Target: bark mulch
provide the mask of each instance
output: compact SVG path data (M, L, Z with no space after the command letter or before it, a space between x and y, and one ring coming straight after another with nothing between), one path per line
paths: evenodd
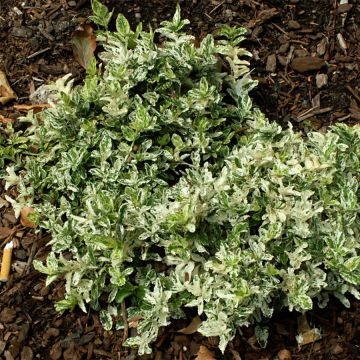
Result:
M288 122L305 133L311 130L325 131L334 122L359 123L360 116L360 2L356 0L261 0L179 0L183 15L191 20L190 31L200 38L210 32L216 31L221 24L243 25L249 29L249 36L243 45L253 53L252 76L259 80L259 86L253 93L255 103L273 120L287 126ZM104 331L100 325L98 314L90 311L87 315L78 310L60 315L53 308L54 301L62 299L65 284L60 280L46 288L44 276L36 272L32 266L33 259L45 259L49 251L47 234L37 234L17 221L10 206L5 200L4 184L0 181L0 241L2 250L5 243L11 239L15 241L11 279L0 286L0 359L53 359L138 359L137 352L122 348L123 331ZM271 333L267 349L261 349L255 340L253 327L242 329L223 355L217 351L217 338L205 339L197 333L187 335L175 332L191 323L191 319L180 321L162 331L154 347L154 354L141 359L235 359L307 359L360 359L360 302L352 299L350 309L345 309L336 299L332 299L326 310L316 308L304 315L282 311L267 323ZM79 83L85 73L74 59L70 42L72 33L78 25L84 23L90 13L89 0L0 0L0 70L5 72L9 82L19 99L0 108L0 116L15 119L21 114L12 105L29 103L29 96L38 86L71 72ZM171 0L106 0L107 5L128 17L133 25L140 21L155 27L163 20L172 16L177 1ZM304 326L321 329L321 339L299 347L295 337Z

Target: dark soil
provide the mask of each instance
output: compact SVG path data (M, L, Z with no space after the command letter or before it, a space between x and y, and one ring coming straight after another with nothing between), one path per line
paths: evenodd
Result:
M183 16L191 20L190 31L200 38L210 32L215 32L221 24L243 25L249 29L249 36L243 45L253 53L252 76L261 83L253 93L255 103L273 120L285 125L290 121L296 128L306 132L314 128L324 132L329 125L340 121L352 124L360 121L360 2L355 0L340 6L340 0L257 0L179 0ZM0 230L0 240L4 244L12 237L18 247L14 250L12 274L9 283L4 283L0 289L0 359L138 359L137 353L121 347L123 335L122 331L104 331L100 325L97 313L84 314L78 310L60 315L54 311L53 302L62 298L64 288L61 280L46 288L44 276L36 272L31 265L33 259L44 260L49 250L47 236L35 235L31 229L23 228L16 220L9 204L4 203L5 189L0 181ZM290 359L289 354L294 359L360 359L360 302L353 299L351 309L345 309L336 299L332 299L328 307L322 310L316 308L302 317L297 313L282 312L265 325L270 327L270 340L266 349L260 349L254 338L254 328L243 329L222 356L217 350L217 339L205 339L198 334L182 335L175 331L188 325L191 319L177 322L170 328L164 329L154 346L154 359L195 359L200 346L205 346L213 355L198 355L197 359L277 359ZM70 42L72 33L78 25L85 22L90 12L88 1L52 0L0 0L0 70L4 71L19 99L0 108L0 115L16 119L20 114L12 105L29 103L29 95L39 86L70 72L80 81L85 73L74 59ZM156 27L160 21L172 16L177 1L171 0L108 0L106 5L127 16L134 27L139 20ZM318 327L323 338L298 348L295 336L300 332L301 319L311 328Z

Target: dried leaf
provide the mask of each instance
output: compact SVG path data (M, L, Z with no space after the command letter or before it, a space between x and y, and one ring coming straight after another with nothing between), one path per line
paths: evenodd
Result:
M7 124L7 123L11 123L15 122L15 119L11 118L7 118L3 116L0 113L0 123Z
M255 335L254 335L250 337L247 341L249 345L250 345L253 350L260 350L262 349L258 346L258 342L257 339Z
M4 105L5 104L11 100L15 99L18 97L17 96L13 90L11 88L6 78L6 76L4 72L0 71L0 104Z
M29 207L25 207L21 209L20 216L20 223L25 227L32 228L36 228L37 226L38 225L28 219L28 215L34 212L35 211L33 208Z
M35 114L36 113L41 111L45 108L49 108L52 106L49 104L18 104L13 106L14 108L15 109L22 112L27 112L31 110L33 110Z
M0 197L0 208L5 207L7 207L9 204L6 200Z
M319 329L315 328L312 329L307 331L299 334L299 335L296 336L296 339L298 343L299 347L309 344L321 339L321 335Z
M232 349L230 349L230 353L231 352L233 356L233 360L241 360L241 358L240 354L236 351Z
M194 317L190 324L186 327L182 329L177 331L177 332L188 335L197 332L198 329L202 322L202 321L199 316L195 316L197 317Z
M129 319L128 320L128 324L129 328L137 328L139 323L143 318L142 316L134 316L133 318Z
M206 346L202 345L201 345L197 354L195 355L198 356L194 359L197 360L216 360L215 356Z
M82 24L73 34L72 41L74 57L79 63L82 67L87 68L91 60L94 55L94 52L96 48L96 37L93 32L93 28L87 24Z
M308 323L307 319L305 314L302 315L297 318L298 328L298 333L299 333L296 337L299 347L303 346L304 345L312 343L320 339L321 339L321 335L319 329L315 328L312 329Z

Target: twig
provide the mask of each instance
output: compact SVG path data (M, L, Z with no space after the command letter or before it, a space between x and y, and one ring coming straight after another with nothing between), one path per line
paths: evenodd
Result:
M287 36L289 37L288 34L288 32L287 32L282 28L278 25L274 23L271 24L276 27L276 28Z
M328 112L332 110L334 108L330 107L325 107L327 108L320 109L316 109L312 108L310 109L300 116L298 116L296 120L299 122L307 119L315 115L316 115Z
M123 340L123 344L127 339L128 337L129 325L128 327L128 322L126 314L126 310L125 301L123 301L121 305L122 313L122 317L124 324Z
M28 56L27 59L30 59L36 57L36 56L41 54L51 49L51 47L47 47L47 48L42 49Z
M213 12L214 12L221 6L225 3L225 0L223 0L223 1L212 9L209 13L210 16Z
M355 98L360 104L360 97L350 85L347 85L346 87L349 91Z
M34 258L35 254L37 250L37 239L34 239L30 252L30 254L27 261L26 266L25 266L21 275L27 275L30 271L31 265Z
M63 5L62 4L58 4L58 5L53 8L53 9L48 12L46 16L49 17L59 10Z

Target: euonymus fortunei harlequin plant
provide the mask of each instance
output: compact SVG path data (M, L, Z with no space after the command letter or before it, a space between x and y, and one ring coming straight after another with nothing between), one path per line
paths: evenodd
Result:
M34 116L30 114L26 120L32 122L31 141L39 150L26 161L26 175L15 179L13 173L7 180L18 183L20 194L16 202L36 207L38 224L52 233L52 250L45 265L36 261L35 267L48 275L48 284L63 274L66 280L66 296L55 306L61 311L79 306L85 311L90 307L99 311L105 329L122 328L120 304L126 300L127 317L140 316L136 337L129 338L125 344L139 347L140 354L151 352L150 343L156 339L159 328L182 316L186 307L192 308L204 319L198 331L207 336L219 336L222 352L239 327L272 315L274 310L284 306L300 311L312 309L314 299L324 307L330 293L336 296L346 305L350 305L345 294L350 293L359 298L360 273L359 168L360 146L360 128L337 125L325 134L311 132L306 140L290 127L284 131L278 124L268 122L260 111L253 106L248 92L257 84L249 77L248 64L242 57L251 55L239 46L246 30L225 26L219 33L219 40L208 34L196 48L192 37L181 32L188 21L180 19L179 7L172 20L163 22L160 29L144 32L139 24L134 33L122 14L116 20L116 32L99 31L97 35L103 45L102 66L91 63L83 86L73 87L71 82L59 81L56 106ZM111 15L99 2L93 1L94 21L106 28ZM159 34L159 43L153 40Z

